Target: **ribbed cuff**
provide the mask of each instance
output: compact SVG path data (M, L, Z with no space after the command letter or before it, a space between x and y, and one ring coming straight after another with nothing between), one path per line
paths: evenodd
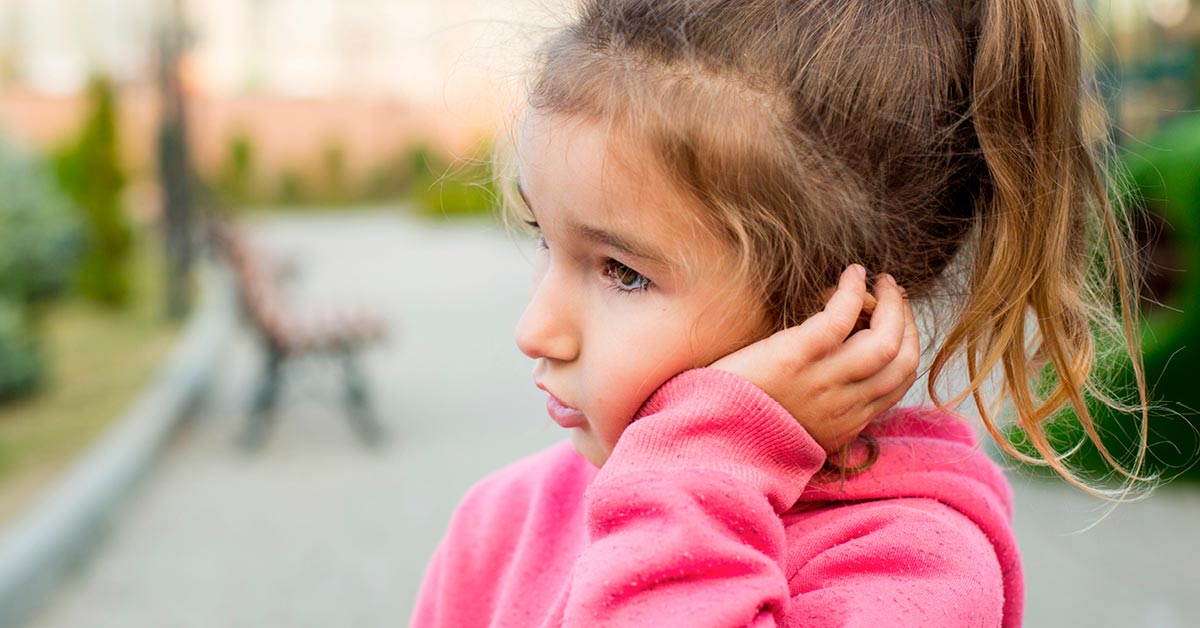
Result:
M824 463L826 454L790 414L770 396L749 381L726 371L705 368L686 371L669 380L648 399L619 440L594 482L601 483L618 476L638 471L708 470L726 473L762 492L777 513L785 512L797 501L811 477Z

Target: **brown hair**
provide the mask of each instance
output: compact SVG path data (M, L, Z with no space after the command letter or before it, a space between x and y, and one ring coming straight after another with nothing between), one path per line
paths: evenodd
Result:
M1126 495L1139 476L1146 449L1145 387L1141 367L1134 285L1138 276L1124 215L1108 198L1102 117L1085 79L1072 0L583 0L579 17L542 46L529 92L532 108L605 122L652 151L664 176L704 209L707 224L742 252L742 268L759 287L776 330L797 324L823 306L820 296L850 262L893 275L914 300L959 293L953 323L932 358L928 389L936 403L949 406L972 396L989 432L1009 454L1029 460L1009 444L996 423L997 410L982 392L987 376L999 366L1005 392L1042 463L1093 494ZM1086 398L1123 406L1096 382L1096 343L1114 338L1133 359L1143 419L1137 461L1128 470L1101 443ZM1104 458L1127 479L1123 492L1107 493L1075 476L1046 436L1045 423L1062 408L1070 408ZM946 402L934 390L954 359L964 357L970 381L965 391ZM960 251L967 254L966 265L952 265Z

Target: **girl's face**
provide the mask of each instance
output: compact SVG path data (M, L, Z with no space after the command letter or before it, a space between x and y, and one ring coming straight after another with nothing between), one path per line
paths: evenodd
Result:
M649 395L674 375L690 368L705 366L758 338L765 327L765 311L736 273L732 248L697 227L695 209L656 174L649 156L628 145L619 145L623 159L614 159L603 128L599 124L530 109L522 126L518 149L521 193L543 238L535 260L532 296L515 332L519 349L535 360L535 384L548 393L549 416L569 431L578 452L598 467L604 464L624 429Z

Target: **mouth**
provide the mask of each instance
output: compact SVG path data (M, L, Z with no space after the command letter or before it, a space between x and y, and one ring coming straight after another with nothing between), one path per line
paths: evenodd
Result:
M547 393L547 412L552 419L563 428L571 428L580 427L586 424L586 420L582 411L567 405L559 399L543 385L539 381L536 386Z

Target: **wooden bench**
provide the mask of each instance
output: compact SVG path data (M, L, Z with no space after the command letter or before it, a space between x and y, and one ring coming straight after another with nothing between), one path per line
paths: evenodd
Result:
M251 406L249 420L239 440L247 449L256 449L262 446L274 421L274 409L280 388L284 365L289 360L306 356L321 356L337 360L341 364L345 389L344 398L348 417L353 428L368 446L381 443L387 433L376 416L359 359L360 352L383 339L386 331L383 321L377 314L361 308L329 307L322 309L299 308L286 299L280 288L279 266L271 262L249 239L243 230L231 223L216 223L211 230L218 249L227 261L234 277L241 306L245 317L260 339L265 355L264 365Z

